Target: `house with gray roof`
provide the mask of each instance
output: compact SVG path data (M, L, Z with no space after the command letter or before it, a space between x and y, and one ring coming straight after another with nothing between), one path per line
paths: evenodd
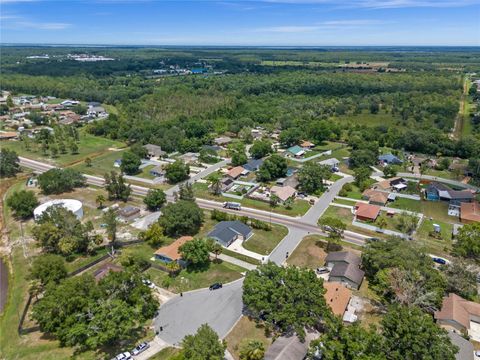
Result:
M223 221L218 223L215 227L207 236L215 240L223 246L227 247L235 241L235 240L240 239L244 241L251 237L253 233L251 228L245 224L239 221Z
M294 334L287 336L282 336L276 339L273 343L267 350L265 354L264 360L302 360L306 358L311 341L319 337L319 333L317 332L306 329L305 341L301 342L296 334Z
M250 159L247 163L243 165L243 168L251 172L254 172L258 170L263 163L265 161L262 159Z
M331 269L328 281L341 283L350 288L358 290L364 278L364 272L359 268L361 261L360 257L352 252L344 251L340 252L333 252L329 253L325 260L327 267Z
M166 154L165 151L162 150L160 146L151 144L148 144L143 146L147 151L147 155L149 158L156 157L161 157L165 155Z
M391 154L386 154L380 155L378 156L378 160L381 164L385 165L400 164L404 162L396 156L390 153Z
M460 350L456 353L455 358L457 360L474 360L474 349L473 344L460 335L453 331L449 331L448 334L453 344L457 346Z

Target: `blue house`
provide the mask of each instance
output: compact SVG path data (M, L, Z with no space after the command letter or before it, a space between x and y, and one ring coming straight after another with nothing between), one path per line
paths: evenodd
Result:
M380 155L378 156L378 160L380 163L387 164L402 164L400 163L404 162L394 155L390 153L391 154L386 154Z
M263 159L250 159L247 163L243 165L243 168L249 171L249 172L253 172L257 171L264 161Z

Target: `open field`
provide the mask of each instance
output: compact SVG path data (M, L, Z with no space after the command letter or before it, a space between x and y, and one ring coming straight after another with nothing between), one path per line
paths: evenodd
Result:
M256 324L254 320L251 319L246 316L242 316L240 319L230 332L225 339L227 342L227 348L236 360L239 360L241 346L249 340L253 339L258 340L262 342L266 351L272 342L272 338L265 336L265 329L262 325Z
M452 224L437 220L436 219L432 220L425 218L419 228L416 234L416 238L419 243L426 247L427 252L432 253L436 255L448 255L450 251L452 243L452 234L453 226ZM430 235L434 231L433 224L437 224L441 226L441 231L437 238Z
M18 155L41 161L46 161L58 165L66 166L83 160L87 157L93 158L103 153L108 151L108 148L120 148L125 146L122 142L114 141L106 138L94 136L85 132L82 128L79 132L80 134L80 141L78 144L79 153L73 155L69 153L65 154L59 154L58 157L54 159L48 156L46 158L42 153L40 149L36 149L32 143L31 150L26 150L22 142L20 141L8 141L2 142L2 146L16 151Z
M253 230L254 234L253 236L243 243L243 247L248 250L264 255L268 255L288 233L288 230L284 226L272 224L272 230L268 231L255 229Z
M320 266L324 265L324 261L327 254L323 248L328 240L327 238L317 235L311 235L303 238L301 242L289 257L287 261L288 264L305 268L315 269Z
M395 201L387 203L388 207L400 209L407 210L415 212L420 212L422 207L422 201L415 200L406 198L397 197Z

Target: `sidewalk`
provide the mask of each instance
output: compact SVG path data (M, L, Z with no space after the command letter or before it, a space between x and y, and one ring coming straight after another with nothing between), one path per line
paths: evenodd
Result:
M220 254L219 256L218 254L218 259L228 262L246 269L249 270L254 270L257 266L238 259L224 254ZM214 256L214 254L211 255Z
M149 348L140 354L134 357L135 359L136 360L146 360L153 356L162 350L168 347L172 346L161 339L157 336L155 336L153 340L149 342L150 346Z

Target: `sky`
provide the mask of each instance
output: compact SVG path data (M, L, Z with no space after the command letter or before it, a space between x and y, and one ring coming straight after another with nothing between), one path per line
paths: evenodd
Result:
M279 46L480 46L480 0L285 0L239 1L221 0L217 1L109 0L0 0L0 43L61 44L159 45Z

